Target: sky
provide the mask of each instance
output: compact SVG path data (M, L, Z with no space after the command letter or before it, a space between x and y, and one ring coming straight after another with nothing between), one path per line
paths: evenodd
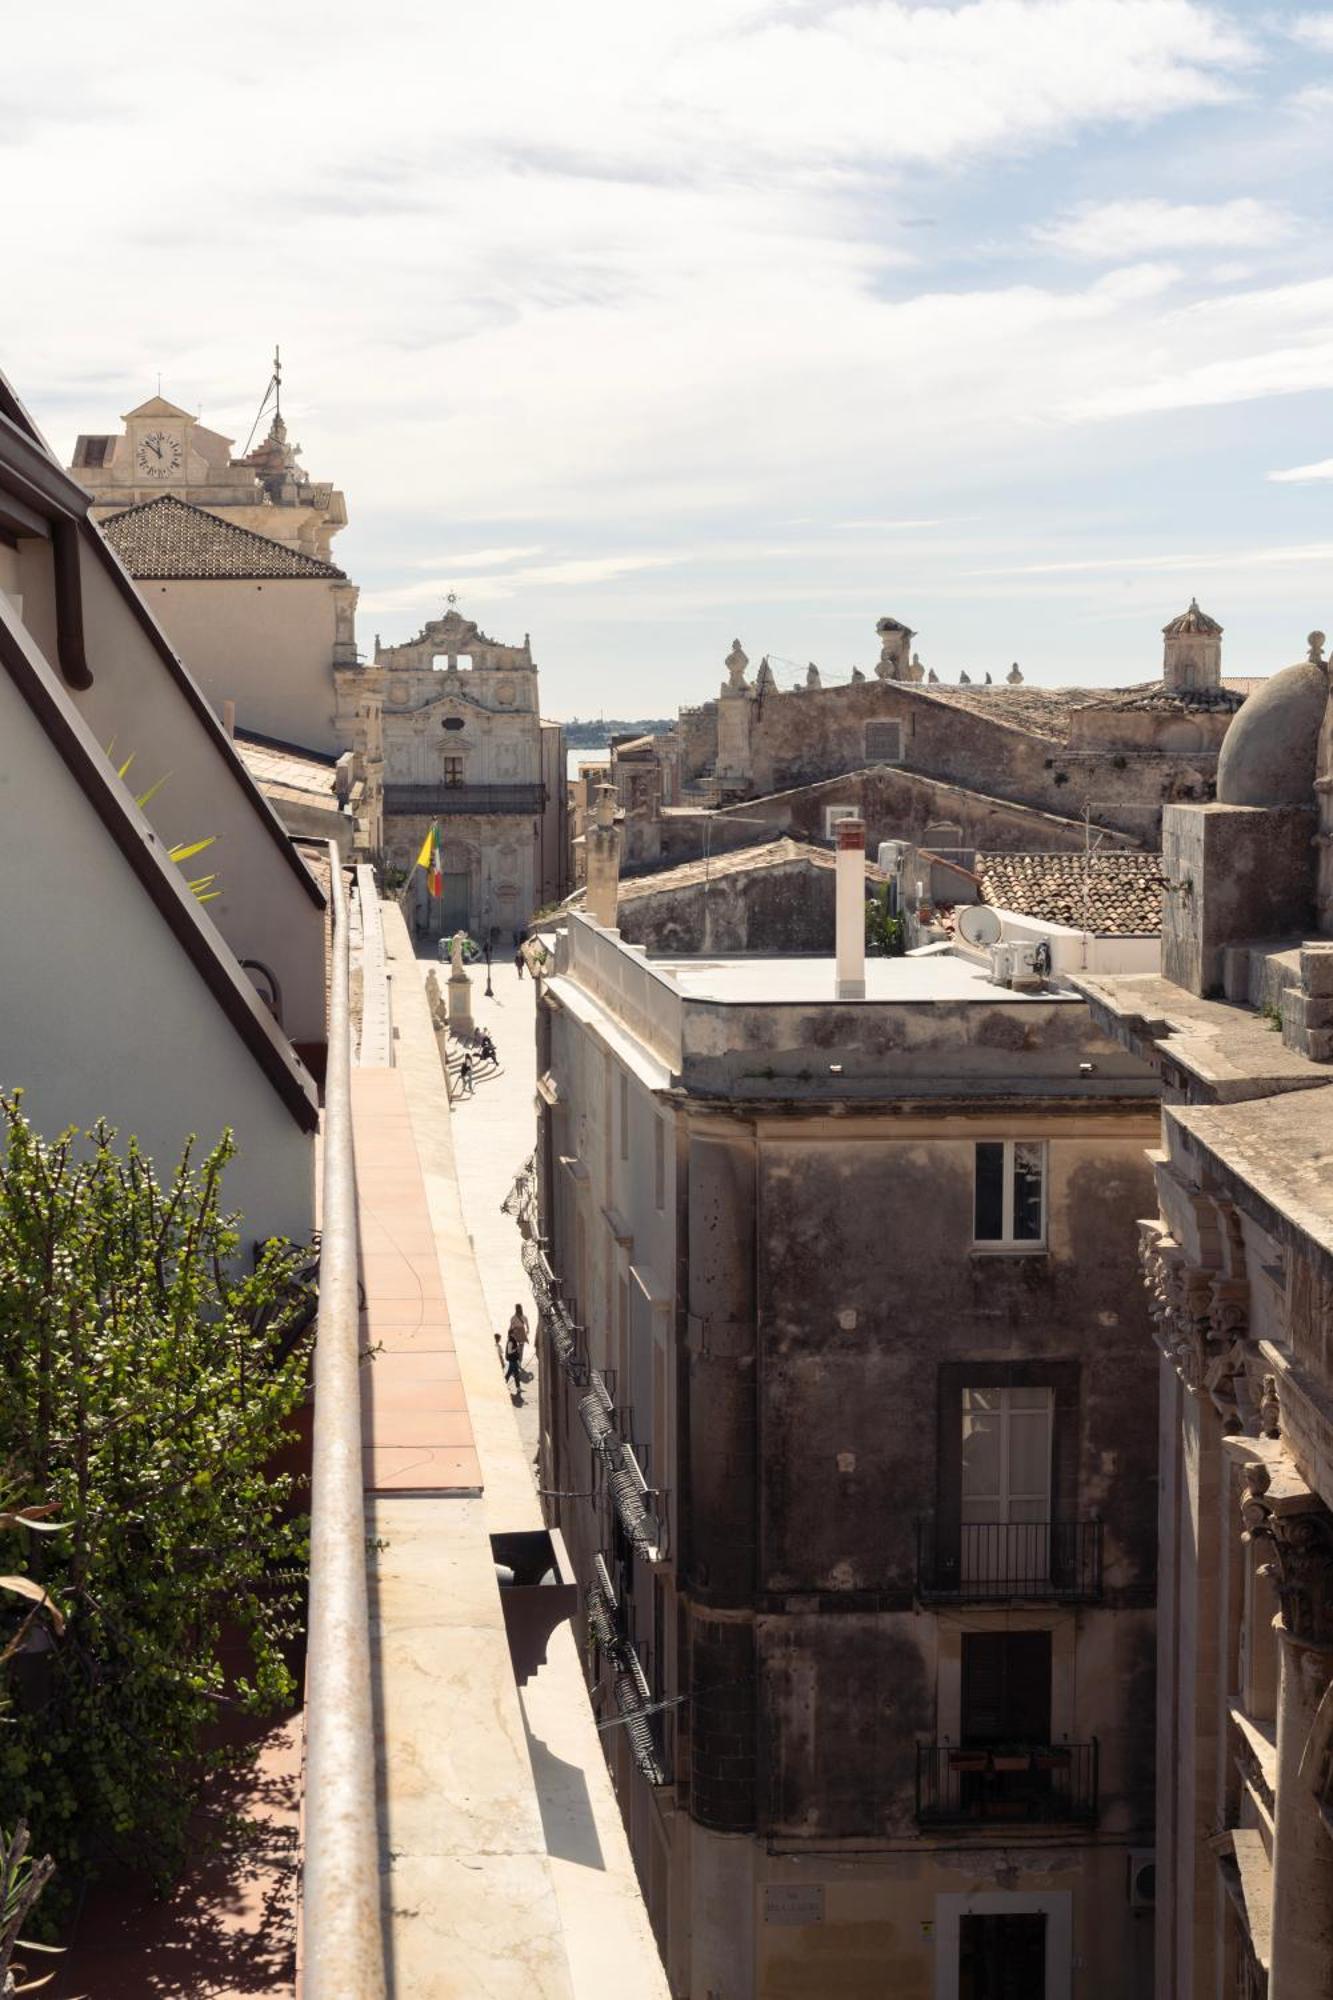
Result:
M0 363L62 457L157 389L244 444L280 342L287 421L311 475L342 487L351 517L333 553L360 586L359 645L408 638L456 592L460 610L507 643L530 633L549 715L661 715L716 694L733 637L786 681L874 665L877 616L904 619L942 680L1020 666L1038 684L1124 684L1159 674L1161 625L1195 595L1225 627L1224 672L1264 674L1303 656L1311 627L1333 628L1333 8L1202 5L1193 0L674 0L669 8L583 0L286 8L65 1L4 10L0 100Z

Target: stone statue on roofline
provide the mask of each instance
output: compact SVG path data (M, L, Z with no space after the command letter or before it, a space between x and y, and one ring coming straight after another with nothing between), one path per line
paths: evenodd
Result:
M1023 684L1023 675L1016 660L1011 666L1006 677L1009 686Z
M972 685L971 678L965 670L961 670L959 678L959 686L968 686Z
M853 684L858 683L864 683L866 678L864 673L858 666L853 666L851 673L851 681Z
M819 669L812 660L807 667L805 684L808 689L820 689L822 685Z
M736 638L725 662L729 678L727 693L743 693L746 689L745 674L749 664L748 657L742 648L740 640Z
M755 692L762 695L776 688L776 679L766 654L762 659L755 679Z
M984 685L989 686L993 685L993 678L991 672L987 670L984 677Z
M933 667L928 670L927 679L928 684L939 684L939 676Z
M915 635L911 629L897 619L885 616L876 622L876 633L881 642L880 658L875 668L876 676L882 680L912 681L920 678L919 663L914 663L911 656L911 642Z

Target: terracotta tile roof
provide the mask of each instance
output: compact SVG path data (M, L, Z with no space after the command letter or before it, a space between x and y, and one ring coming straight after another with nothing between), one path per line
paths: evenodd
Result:
M951 706L959 707L1052 741L1063 742L1069 739L1071 718L1077 710L1093 708L1129 711L1149 709L1185 713L1202 709L1232 711L1239 708L1248 689L1226 681L1219 689L1172 691L1159 681L1117 689L1024 686L919 684L910 687L909 692Z
M168 495L108 516L100 523L106 539L135 580L342 579L345 573L332 565Z
M1104 935L1135 936L1151 935L1160 932L1163 882L1161 855L1102 851L1085 858L1082 854L1041 854L977 853L975 863L984 902L1011 912Z

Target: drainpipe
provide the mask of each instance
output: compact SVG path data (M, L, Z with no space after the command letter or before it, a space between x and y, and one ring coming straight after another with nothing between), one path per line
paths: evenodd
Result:
M337 845L329 843L333 937L324 1115L323 1190L319 1317L315 1353L305 1765L301 1991L304 2000L385 2000L385 1983L371 1685L361 1428L355 1180L350 1104L349 940L346 893Z
M865 995L865 823L858 819L844 819L836 823L834 831L837 843L835 897L836 923L836 973L835 998L862 999Z

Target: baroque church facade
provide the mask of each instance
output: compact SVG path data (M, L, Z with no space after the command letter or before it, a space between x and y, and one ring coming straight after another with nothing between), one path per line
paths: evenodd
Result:
M462 929L500 949L525 928L536 910L559 899L565 888L566 821L563 729L541 719L538 674L527 635L519 646L492 639L450 604L444 616L428 621L412 640L385 647L377 635L370 663L337 671L338 707L350 731L368 698L383 717L385 861L408 875L433 824L439 824L443 864L443 895L432 897L424 869L411 875L407 910L418 933L443 937Z

